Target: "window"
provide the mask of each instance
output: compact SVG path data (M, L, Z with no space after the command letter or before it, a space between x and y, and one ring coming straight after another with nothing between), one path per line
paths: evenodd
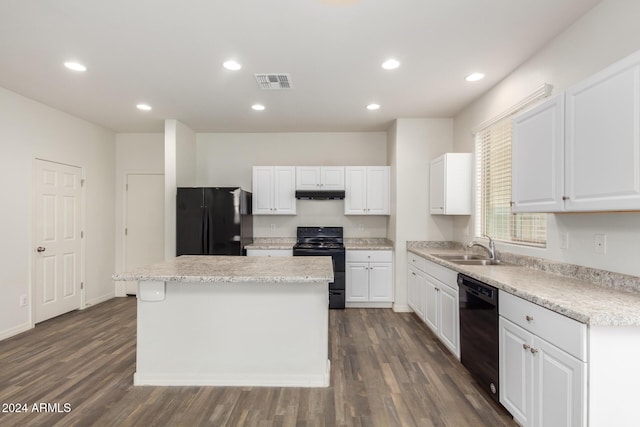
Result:
M475 132L476 158L476 204L475 231L478 236L486 235L496 240L519 244L538 246L546 246L546 213L512 213L511 206L511 120L514 114L522 110L533 101L542 98L549 90L545 85L538 96L529 97L526 101L488 124L478 128Z

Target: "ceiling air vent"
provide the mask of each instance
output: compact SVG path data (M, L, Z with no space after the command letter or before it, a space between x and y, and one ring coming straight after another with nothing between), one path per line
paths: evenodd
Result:
M268 90L273 90L292 89L293 87L291 80L290 74L286 73L258 73L253 75L254 76L258 85L261 89Z

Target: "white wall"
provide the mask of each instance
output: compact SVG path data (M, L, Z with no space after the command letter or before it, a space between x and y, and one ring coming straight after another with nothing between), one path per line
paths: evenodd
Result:
M122 133L116 135L115 194L115 222L116 272L121 272L124 267L124 240L125 202L126 195L125 188L127 173L151 173L164 174L164 133ZM124 282L116 282L116 295L123 295L123 289L118 293L120 287L124 288Z
M32 200L32 162L35 157L75 165L82 167L85 175L85 245L85 303L94 304L110 298L114 295L114 286L110 276L114 273L115 258L114 195L115 134L110 131L0 88L0 128L2 132L0 139L0 172L4 185L0 186L0 199L3 207L0 228L1 239L0 252L0 339L31 328L29 307L19 307L19 295L30 294L31 267L33 249L31 228Z
M197 133L197 186L239 186L252 192L252 166L261 165L302 166L306 165L329 166L387 165L385 132L338 132L334 133ZM387 237L387 216L344 216L344 201L297 201L297 216L254 216L254 236L259 237L295 237L296 227L300 225L324 225L343 226L346 237Z
M605 0L588 13L481 98L455 116L455 151L468 151L474 149L471 128L499 114L526 96L543 83L551 83L554 87L554 94L563 90L640 48L640 26L637 21L640 14L640 2L636 0ZM548 244L545 250L514 246L498 245L499 249L628 274L640 276L640 213L596 213L548 215ZM607 234L607 253L598 255L593 251L593 236L597 233ZM464 232L468 224L464 218L455 220L454 239L465 242ZM569 232L569 249L559 249L560 232Z
M176 248L176 188L196 186L196 135L190 128L175 119L165 120L164 147L165 191L165 259L175 258Z
M452 240L452 218L445 216L433 216L428 213L430 160L453 150L453 119L397 119L390 130L388 141L389 158L392 166L392 199L395 203L389 222L390 229L387 236L395 242L395 296L394 309L398 311L408 310L407 301L407 262L406 241L411 240Z

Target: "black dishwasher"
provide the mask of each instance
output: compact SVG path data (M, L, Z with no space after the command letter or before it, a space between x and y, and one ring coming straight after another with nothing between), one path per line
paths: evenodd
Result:
M460 327L461 362L481 386L499 404L499 342L498 319L498 290L494 287L486 284L463 274L458 274Z

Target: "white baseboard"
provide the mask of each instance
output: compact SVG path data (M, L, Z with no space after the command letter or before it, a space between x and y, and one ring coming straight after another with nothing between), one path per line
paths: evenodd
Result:
M236 374L213 373L205 374L190 374L186 373L172 374L142 374L135 372L133 381L134 386L232 386L273 387L301 387L310 388L314 387L321 388L329 387L330 383L330 362L328 359L326 372L319 374L254 374L256 373Z
M110 293L90 300L85 301L85 307L83 308L87 308L91 306L96 305L114 298L114 293Z
M29 323L24 323L22 324L14 327L3 331L0 331L0 341L11 337L21 333L29 330L33 328L34 326Z
M396 312L400 313L409 312L413 312L413 310L407 305L394 304L393 307L393 311Z
M346 308L392 308L393 303L391 302L346 302L345 305Z

